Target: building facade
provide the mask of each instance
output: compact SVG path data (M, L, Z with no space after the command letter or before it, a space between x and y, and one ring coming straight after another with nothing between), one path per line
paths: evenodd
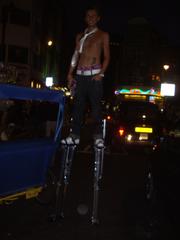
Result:
M12 0L14 1L6 0L1 0L0 5L0 82L6 82L15 83L21 85L30 85L34 80L34 83L43 83L45 78L46 77L51 75L58 81L58 74L56 70L58 50L57 42L59 43L54 32L60 32L60 25L55 16L51 9L48 10L48 6L41 0L36 1L34 0ZM57 1L52 0L51 6L53 7ZM48 46L49 39L53 42L52 46ZM54 43L56 43L56 47L54 47ZM56 22L58 24L52 24Z
M173 47L169 45L168 41L157 32L146 19L139 17L128 20L128 26L126 31L119 39L115 38L111 38L111 61L110 65L109 74L113 80L113 85L114 89L121 85L144 86L149 86L160 87L161 82L170 82L178 84L179 74L179 52L178 47ZM162 67L166 64L170 65L169 66L168 72Z

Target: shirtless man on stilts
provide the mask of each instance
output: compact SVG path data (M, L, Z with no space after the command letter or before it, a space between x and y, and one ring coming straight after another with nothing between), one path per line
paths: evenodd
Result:
M94 7L87 9L85 16L85 20L87 27L84 32L77 34L76 39L76 44L74 53L72 57L67 77L68 82L68 86L70 89L75 88L74 101L72 116L72 125L69 136L62 140L67 144L73 144L71 143L79 144L80 138L80 133L84 111L85 106L87 98L89 98L91 106L94 128L93 139L94 137L94 144L99 147L104 146L102 123L101 102L103 94L103 78L106 70L109 64L110 57L109 40L109 34L99 29L97 25L100 20L100 15L98 9Z

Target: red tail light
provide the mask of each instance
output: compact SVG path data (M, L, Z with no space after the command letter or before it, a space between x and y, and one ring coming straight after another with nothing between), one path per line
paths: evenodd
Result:
M125 132L125 129L123 128L119 128L118 132L119 134L119 136L123 136Z

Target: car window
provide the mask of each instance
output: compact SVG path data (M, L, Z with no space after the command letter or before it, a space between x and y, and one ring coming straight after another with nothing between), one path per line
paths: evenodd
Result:
M155 104L147 102L135 102L131 101L127 102L123 101L125 102L121 102L118 107L118 117L122 118L120 119L133 120L137 120L142 119L142 117L152 121L157 121L159 117L159 110L157 106Z

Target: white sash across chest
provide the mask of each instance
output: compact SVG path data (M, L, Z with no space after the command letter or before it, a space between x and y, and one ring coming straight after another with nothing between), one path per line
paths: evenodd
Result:
M87 37L92 34L98 30L98 28L94 28L93 30L87 33L87 28L85 31L84 35L80 40L79 54L80 53L82 53L84 43Z

